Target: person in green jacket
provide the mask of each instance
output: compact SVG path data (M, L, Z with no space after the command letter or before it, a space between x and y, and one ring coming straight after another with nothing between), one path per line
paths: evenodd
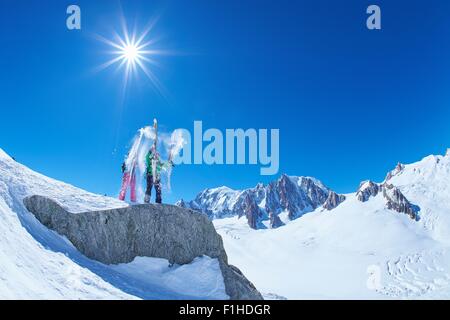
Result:
M154 186L156 193L156 203L162 203L161 186L161 170L169 167L170 166L174 166L171 160L165 162L161 161L160 157L158 152L152 147L149 151L146 156L146 174L147 186L144 201L145 203L149 203L151 198L151 191Z

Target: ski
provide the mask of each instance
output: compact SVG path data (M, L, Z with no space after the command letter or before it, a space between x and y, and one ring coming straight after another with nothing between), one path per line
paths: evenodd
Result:
M154 118L153 122L153 126L155 134L154 145L154 150L156 153L157 149L158 135L158 123L156 118Z

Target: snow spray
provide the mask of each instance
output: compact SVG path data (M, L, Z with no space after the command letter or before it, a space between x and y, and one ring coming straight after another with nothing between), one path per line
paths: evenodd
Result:
M172 168L172 162L175 156L177 156L183 147L186 143L184 139L182 134L182 130L174 130L170 137L168 153L169 153L169 165L167 169L167 187L170 192L171 188L171 178L173 166Z
M140 199L145 195L142 187L143 177L145 177L146 167L146 163L145 159L148 152L152 144L155 139L155 133L152 127L148 126L140 129L132 141L132 145L128 154L125 160L125 164L131 175L136 175L136 181L137 183L136 187L137 195Z

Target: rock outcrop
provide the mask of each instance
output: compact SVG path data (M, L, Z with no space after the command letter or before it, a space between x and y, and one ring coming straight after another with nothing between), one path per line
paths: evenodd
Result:
M248 224L252 229L258 229L258 226L262 218L263 214L263 213L256 202L254 198L249 194L248 193L244 199L243 212L243 214L246 216Z
M410 218L414 220L418 220L419 216L418 215L418 211L419 211L418 207L410 203L410 202L403 194L399 189L391 184L382 184L381 188L383 192L383 195L386 201L386 207L392 210L409 215Z
M390 171L387 175L385 179L385 181L389 181L391 178L397 175L404 170L405 166L403 165L404 164L398 163L394 170Z
M167 259L170 263L185 264L192 262L196 257L206 255L219 260L227 294L232 299L262 299L261 295L237 268L229 265L221 237L216 231L213 225L205 215L191 210L169 205L152 204L138 205L115 209L80 213L70 213L55 201L42 196L32 196L24 199L24 205L45 226L68 238L79 251L88 257L106 264L128 263L140 256L163 258Z
M365 181L361 183L359 188L356 194L357 199L362 202L364 202L368 201L370 197L374 197L377 196L380 191L380 189L379 185L369 180L370 181Z
M330 211L331 210L332 210L338 206L343 202L347 199L346 198L344 195L340 195L332 191L331 191L328 196L328 197L323 206L323 208Z
M386 207L391 210L409 215L411 219L418 220L419 218L419 213L420 209L409 201L398 188L393 185L386 182L380 185L377 184L371 181L368 181L361 183L360 187L356 194L358 200L362 202L368 201L371 197L375 197L381 192L386 203ZM398 164L396 168L393 172L400 173L404 168L402 164ZM389 180L389 174L387 180Z
M269 227L273 229L278 228L284 225L284 224L281 220L277 214L269 213Z

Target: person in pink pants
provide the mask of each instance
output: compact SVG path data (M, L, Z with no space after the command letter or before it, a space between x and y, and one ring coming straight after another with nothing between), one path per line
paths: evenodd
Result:
M134 166L130 171L124 161L122 165L122 173L123 173L121 190L119 194L119 200L125 201L127 190L129 187L130 191L130 198L131 202L136 202L136 179L135 168Z

